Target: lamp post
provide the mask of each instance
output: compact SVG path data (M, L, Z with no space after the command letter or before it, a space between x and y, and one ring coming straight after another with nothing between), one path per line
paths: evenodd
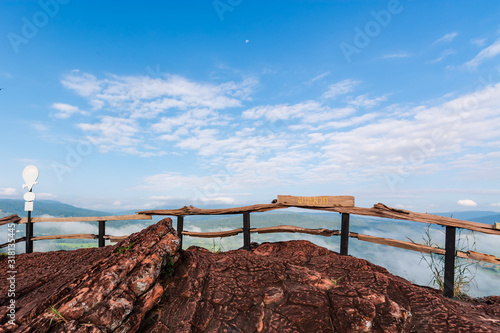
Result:
M23 197L25 201L25 209L28 213L28 219L26 227L26 253L33 253L33 242L31 239L33 235L33 227L31 221L31 213L33 210L33 202L36 197L32 190L33 185L38 184L37 180L38 178L39 172L37 167L33 165L28 165L23 171L22 175L25 182L22 186L24 190L24 188L28 188L29 192L25 193Z

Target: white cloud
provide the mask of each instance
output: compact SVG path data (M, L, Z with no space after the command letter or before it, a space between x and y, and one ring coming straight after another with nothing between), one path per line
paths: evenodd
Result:
M89 97L98 93L101 89L101 84L94 75L86 73L82 73L78 70L74 70L69 73L63 76L61 83L67 88L73 90L80 95L85 97Z
M404 58L412 56L410 55L412 54L402 52L404 53L397 53L386 54L381 57L385 59L400 58Z
M311 114L316 114L319 112L330 111L330 109L324 106L319 102L311 100L291 105L287 104L271 105L260 106L252 108L243 112L242 117L246 119L255 119L264 118L271 121L286 120L296 118L303 118Z
M318 75L312 79L308 82L309 84L321 79L329 75L331 73L328 71Z
M482 171L500 161L500 157L492 154L500 139L500 133L496 130L500 125L500 85L485 87L475 92L456 97L449 95L422 105L396 104L384 106L391 94L373 97L369 92L352 94L357 81L343 80L328 91L331 97L346 95L339 99L326 99L320 96L316 99L272 105L260 105L254 102L249 108L244 106L250 99L250 85L232 82L219 84L197 83L171 76L160 79L110 76L99 81L100 90L94 97L104 103L99 116L92 113L89 121L77 125L101 151L115 151L142 156L155 156L163 154L181 154L192 163L196 174L165 172L145 178L144 188L163 196L165 188L180 188L176 195L188 198L196 197L201 202L208 199L229 201L244 189L263 187L324 183L334 181L340 183L378 179L383 180L386 174L398 174L400 167L410 167L409 176L435 173L453 168L455 172L463 172L477 158ZM223 107L229 108L233 100L240 106L233 110L219 109L214 104L208 105L207 96L218 96L231 102ZM193 92L195 102L190 101L183 87L169 88L173 80L204 92ZM129 101L116 111L109 105L120 99ZM477 147L481 147L484 157L468 157ZM130 87L130 81L148 87L143 94L144 88ZM215 181L210 175L222 174L223 182ZM133 90L137 99L132 101L128 93ZM160 105L155 109L152 104Z
M500 181L500 164L498 163L500 159L500 152L496 151L485 153L469 153L457 158L448 165L452 168L460 170L459 173L462 179L473 180L481 179L485 177L491 181ZM496 146L500 145L497 141Z
M77 114L88 115L89 113L85 111L79 109L78 107L63 103L55 103L51 106L59 112L50 115L53 116L51 117L62 119L66 119L70 117L75 114Z
M181 113L174 117L162 117L160 121L152 126L152 129L157 132L164 133L169 133L174 131L174 129L182 128L184 134L188 135L190 129L206 126L218 126L227 125L229 117L224 117L214 110L208 109L198 108Z
M97 145L102 152L106 152L112 150L128 151L126 149L137 146L140 140L134 137L140 130L137 124L134 120L107 116L104 116L99 123L95 123L91 124L87 123L81 123L76 126L85 131L96 134L87 136L88 140L93 144Z
M383 179L385 174L398 174L400 166L411 166L410 175L428 174L452 168L458 171L470 169L470 163L481 165L481 172L500 161L500 157L493 152L487 153L478 161L473 159L469 162L459 156L467 156L467 149L494 147L493 143L500 140L500 133L494 129L500 127L500 116L496 111L500 106L500 84L433 105L421 105L410 108L406 106L392 106L372 112L353 116L355 108L333 109L314 101L307 101L291 105L271 105L256 107L242 112L243 119L256 120L255 127L243 128L240 132L228 133L221 127L191 130L189 136L180 135L174 139L177 146L185 150L192 150L205 159L204 164L223 167L230 175L230 183L218 186L222 190L238 190L263 186L277 186L285 184L310 184L336 181L340 183L348 182L352 179L363 180ZM202 187L211 183L210 177L167 174L167 180L157 188L164 188L167 184ZM387 99L387 95L374 101L362 94L363 97L347 101L376 108L376 104ZM279 130L274 130L258 120L282 120ZM445 162L442 157L455 156L451 161ZM488 174L496 172L493 167ZM154 183L148 178L148 184Z
M238 83L230 81L221 84L201 83L195 82L178 75L166 75L161 78L154 78L146 76L124 76L110 75L104 79L97 79L95 76L77 71L73 71L64 76L62 83L66 87L89 99L89 103L96 109L107 108L129 113L131 118L143 118L150 119L171 109L204 108L217 110L241 106L241 100L247 99L252 91L254 86L258 83L256 79L249 77Z
M0 196L16 196L20 195L18 190L14 188L0 188Z
M359 125L366 122L371 121L380 116L380 114L378 113L367 113L363 115L356 117L352 117L346 120L341 120L328 122L318 127L319 129L328 128L341 128L348 127L356 125Z
M53 117L68 118L75 113L88 114L92 117L87 121L75 125L84 131L87 139L98 147L101 152L118 151L128 154L143 156L160 156L169 153L176 154L171 149L171 142L184 141L193 135L192 131L216 127L227 126L232 117L229 113L221 113L222 110L242 106L242 102L250 100L250 95L258 82L254 77L244 77L241 82L230 81L219 83L196 82L178 75L165 75L159 78L143 76L128 76L108 75L104 78L98 78L93 75L75 70L64 75L61 81L63 85L86 99L96 112L89 114L72 105L60 103L54 103L53 107L59 111Z
M370 108L376 106L382 102L387 100L387 95L377 97L373 98L369 98L367 94L363 94L365 95L360 95L355 98L348 101L348 103L357 107L361 107Z
M48 128L45 124L38 122L34 122L36 123L31 123L30 126L34 129L42 133L50 131L49 130L49 126Z
M481 47L485 45L487 39L485 38L478 38L474 39L471 39L470 42L471 43L477 46L477 47Z
M334 99L338 96L340 95L344 95L353 91L355 87L359 85L361 82L356 80L348 79L347 79L340 82L333 84L329 86L328 91L325 92L322 97L326 99Z
M286 104L259 106L246 110L241 114L244 119L258 119L263 118L273 122L280 121L290 121L296 119L301 120L302 127L305 124L323 124L328 121L344 118L356 112L355 108L351 106L336 108L329 107L319 102L311 100L290 105ZM363 104L363 102L372 106L376 104L375 100L370 100L366 99L365 101L356 101L356 100L348 104Z
M456 51L452 49L447 49L443 51L439 57L434 59L429 62L431 63L435 63L440 62L446 58L447 56L451 55L456 54Z
M491 206L498 207L500 207L500 201L499 203L495 203L491 204Z
M500 39L497 39L493 44L481 50L474 58L467 62L464 66L465 66L472 69L476 69L482 62L486 60L494 57L500 54Z
M472 200L468 199L464 199L462 200L458 200L457 203L458 204L462 206L469 207L476 207L477 205L477 203Z
M443 36L435 41L434 40L434 44L439 43L447 43L453 41L454 39L458 34L458 32L450 32L452 33L447 33Z
M451 164L436 163L444 156L459 155L474 147L488 147L490 142L500 141L500 134L496 129L500 124L500 116L496 110L500 107L500 85L487 87L477 92L461 96L447 102L433 106L418 106L413 108L411 112L396 113L377 118L373 121L346 131L326 133L313 133L314 143L322 143L322 155L315 167L308 169L303 176L312 182L326 181L326 179L346 180L350 178L358 180L362 179L379 178L385 175L400 175L398 167L409 168L402 181L413 175L438 171ZM490 156L490 162L500 162L500 157ZM497 169L493 168L487 174L493 174ZM410 158L417 162L410 163Z

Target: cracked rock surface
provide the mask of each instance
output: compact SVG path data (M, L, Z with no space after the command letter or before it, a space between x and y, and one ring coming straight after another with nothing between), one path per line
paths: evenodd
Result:
M372 264L365 260L340 255L306 241L289 241L254 245L252 251L238 250L217 254L195 246L183 251L174 276L164 281L166 296L152 312L151 321L143 323L142 330L149 332L496 332L500 331L500 297L492 297L476 303L455 301L444 298L439 291L430 288L417 286L402 278L390 274L386 269Z

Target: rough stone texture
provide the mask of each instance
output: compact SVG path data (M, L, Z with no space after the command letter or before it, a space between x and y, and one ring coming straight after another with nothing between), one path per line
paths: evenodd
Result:
M101 248L17 255L16 326L7 325L6 310L8 285L0 283L0 332L72 332L76 333L135 332L500 332L500 295L468 302L445 299L438 290L417 286L364 260L338 254L305 241L252 244L252 251L238 250L219 254L195 247L178 252L179 242L168 218L115 245ZM0 278L4 281L8 277L6 259L0 257ZM177 261L172 277L161 274L162 270L168 273L167 260ZM67 322L57 318L49 306L58 310Z
M152 320L144 322L141 331L150 332L491 332L500 331L500 297L491 297L480 302L462 302L445 299L437 290L414 285L382 268L364 260L338 254L304 240L291 242L265 243L259 246L254 245L252 251L239 250L216 254L200 248L192 247L182 253L174 276L163 281L167 296L151 314Z
M50 253L37 253L18 256L16 263L20 271L16 276L20 290L17 297L16 326L9 325L3 311L0 331L39 332L57 331L62 332L109 332L136 331L145 314L156 304L163 294L163 287L157 282L162 269L167 260L178 260L179 240L171 224L171 219L165 219L115 245L103 248L72 251L61 251ZM50 306L54 307L59 312L66 322L56 317ZM2 305L7 304L6 291L0 300ZM55 262L59 257L62 262ZM44 275L43 268L48 270Z

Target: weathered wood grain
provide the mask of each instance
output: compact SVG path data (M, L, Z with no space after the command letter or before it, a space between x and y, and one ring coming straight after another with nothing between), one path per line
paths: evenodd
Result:
M299 207L354 207L354 196L315 196L309 197L301 196L279 195L277 197L277 204L288 206Z
M477 231L489 234L500 235L500 230L496 230L493 225L456 219L423 213L418 213L389 207L383 204L379 203L372 208L350 207L317 208L310 208L313 209L317 209L335 212L376 217L405 220L446 226L450 226Z
M118 236L106 235L105 234L104 239L107 239L111 241L112 242L117 242L125 239L129 237L129 236L125 235L127 236Z
M296 226L284 225L280 225L278 226L266 227L251 229L250 232L262 234L269 233L278 233L282 232L295 233L302 233L315 235L328 236L340 235L340 230L333 230L321 228L315 229L309 229L301 227Z
M243 228L237 228L239 229L227 230L229 231L211 232L198 232L186 231L184 230L181 235L185 235L193 237L206 238L227 237L237 235L243 232Z
M36 240L42 240L63 239L97 239L98 237L97 235L93 234L68 234L66 235L54 235L40 236L32 237L31 239L35 241Z
M247 212L263 212L271 210L278 209L289 208L286 206L275 204L257 204L255 205L247 206L231 208L213 209L201 209L191 206L185 206L179 209L156 210L152 210L144 211L137 212L137 214L160 215L170 216L191 215L218 215L235 214L239 214Z
M419 252L424 253L435 253L443 256L446 252L445 250L440 248L432 247L417 243L372 236L368 235L360 234L351 232L350 237L356 238L363 241L405 249ZM470 259L498 264L500 264L500 258L493 255L481 253L473 251L469 251L465 252L461 251L457 251L456 256L461 258Z

